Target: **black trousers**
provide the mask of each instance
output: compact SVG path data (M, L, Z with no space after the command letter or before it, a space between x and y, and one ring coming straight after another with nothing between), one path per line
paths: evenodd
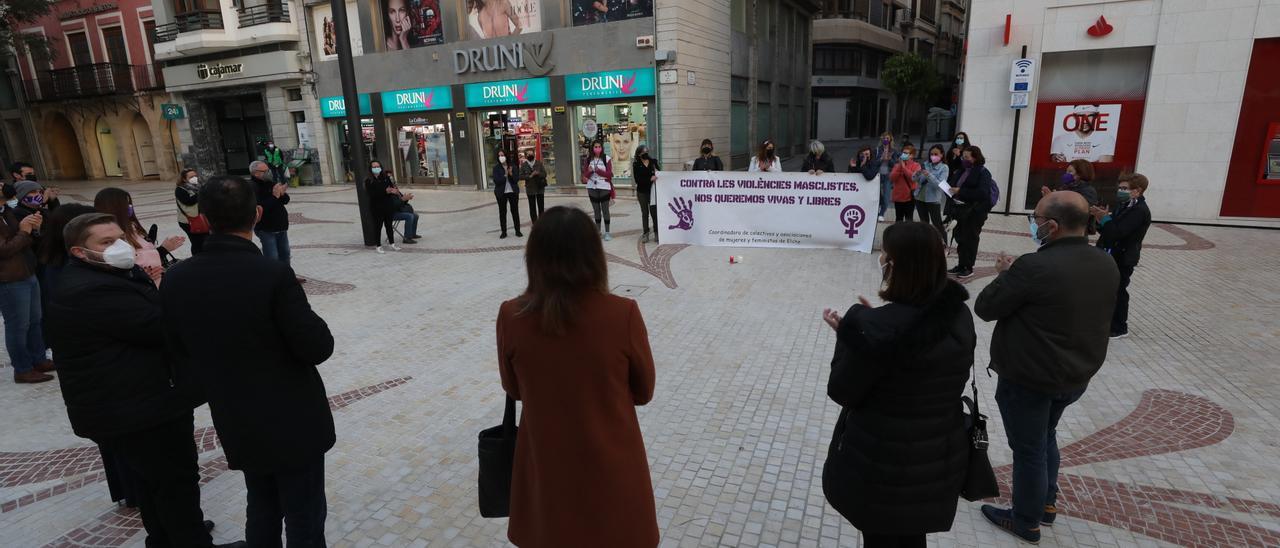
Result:
M246 538L248 545L254 548L266 548L281 547L281 522L284 521L284 531L289 548L326 547L324 532L327 510L324 487L324 456L321 454L290 469L270 472L243 471L247 490L247 509Z
M1111 326L1111 333L1128 333L1128 314L1130 299L1128 289L1135 266L1130 266L1118 265L1120 273L1120 281Z
M657 208L656 204L651 203L652 192L638 192L637 195L640 203L641 209L643 233L648 234L650 231L650 219L652 219L652 226L655 233L659 230L657 218Z
M894 202L895 222L911 222L914 209L914 201L910 201L906 202Z
M518 193L506 193L502 194L495 194L499 209L501 232L503 235L507 235L507 213L509 208L514 225L514 228L517 233L521 233L521 222L519 216L519 198Z
M390 213L381 214L379 213L375 213L375 223L382 225L386 234L388 244L395 244L395 236L393 221L392 217ZM379 245L381 245L381 239L379 235Z
M541 194L527 194L528 199L531 222L536 222L539 216L544 212L545 200L545 195L540 193Z
M924 534L916 535L883 535L863 532L861 535L863 539L863 544L865 548L922 548L926 546L926 539Z
M955 239L957 243L959 261L957 266L967 269L972 269L975 263L982 229L988 217L989 212L982 209L971 209L960 212L957 217L957 226L955 230Z
M929 222L938 232L945 243L946 237L946 232L942 221L941 210L941 204L917 201L915 204L917 215L921 222Z
M146 548L183 547L212 547L212 540L203 523L204 518L200 505L200 480L194 434L194 415L188 411L184 416L142 431L100 441L102 448L109 454L114 455L116 463L122 465L138 490L137 497L144 527L147 533Z
M192 234L189 224L179 223L180 227L186 234L191 245L190 249L193 256L202 252L204 242L208 235L209 234Z

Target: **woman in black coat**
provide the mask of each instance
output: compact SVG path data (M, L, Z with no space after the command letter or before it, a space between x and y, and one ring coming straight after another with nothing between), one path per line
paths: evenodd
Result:
M835 172L835 167L832 159L825 149L823 143L817 140L812 140L809 145L809 154L804 158L802 166L800 170L812 175L821 175L827 172Z
M976 337L965 288L946 278L944 248L931 224L912 222L893 225L884 232L882 261L887 285L879 295L889 303L875 308L863 297L842 317L828 309L823 318L838 334L827 394L842 407L823 472L823 489L830 504L861 532L866 546L925 546L925 535L951 529L970 451L960 399L973 364Z
M952 184L954 202L952 214L957 223L953 233L957 245L958 261L957 266L947 272L962 279L972 277L980 240L981 231L993 206L991 193L994 182L989 170L985 166L985 157L980 148L975 146L966 148L962 154L962 171Z

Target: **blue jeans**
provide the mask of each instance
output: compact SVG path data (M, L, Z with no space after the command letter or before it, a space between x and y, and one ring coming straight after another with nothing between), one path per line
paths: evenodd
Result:
M893 185L890 176L885 173L881 173L880 178L880 196L878 217L883 217L887 211L891 201Z
M1000 410L1008 442L1013 454L1012 495L1014 519L1019 530L1027 530L1039 527L1045 505L1055 505L1058 492L1057 485L1060 457L1056 436L1056 427L1065 409L1084 395L1085 389L1049 394L1027 388L1001 378L998 382L995 397Z
M418 238L417 230L419 215L415 213L403 212L397 212L392 215L392 221L405 221L403 238Z
M282 261L287 264L290 264L291 253L287 230L285 231L273 232L254 230L261 242L263 255L270 259Z
M272 176L274 182L279 183L288 184L286 173L284 166L269 166Z
M42 313L39 284L35 276L31 276L24 280L0 283L0 313L3 317L5 326L5 343L15 373L24 373L33 369L36 364L46 359L46 347L42 332Z

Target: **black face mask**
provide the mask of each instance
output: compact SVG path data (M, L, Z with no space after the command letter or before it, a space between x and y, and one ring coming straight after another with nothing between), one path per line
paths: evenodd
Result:
M32 173L25 176L25 180L27 181L31 181L33 182L38 181L38 176L34 173Z
M701 150L702 154L707 155L711 153L713 148L709 147L702 147Z
M650 155L646 152L644 153L642 153L640 157L645 160L649 160L650 159Z
M775 154L775 150L772 148L770 148L766 151L769 156L773 156Z

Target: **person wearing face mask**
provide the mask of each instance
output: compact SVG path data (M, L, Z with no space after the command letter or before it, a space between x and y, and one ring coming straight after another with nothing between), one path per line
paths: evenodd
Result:
M953 233L957 245L958 265L948 272L962 279L972 277L982 230L993 206L991 199L991 187L995 184L989 171L985 166L985 157L979 146L967 147L963 153L962 171L952 186L952 196L956 202L952 214L957 223Z
M15 162L10 169L14 185L24 181L36 183L38 178L33 167L29 164L25 162ZM47 211L51 211L59 206L59 198L60 190L56 187L51 187L45 188L41 187L42 193L42 201L38 205ZM21 200L26 194L17 192L15 188L16 197ZM17 207L21 204L15 203L9 207ZM12 199L6 195L6 200ZM29 214L30 210L26 213Z
M120 465L139 491L137 499L148 546L214 547L200 504L200 479L194 435L194 408L204 403L201 389L167 351L163 333L166 322L161 305L161 296L146 272L134 264L134 250L112 214L88 213L70 220L63 232L69 258L49 308L50 343L59 360L59 382L68 417L75 435L97 442ZM245 546L242 541L222 546Z
M947 183L949 179L949 166L945 163L942 145L935 145L930 148L928 157L921 170L917 172L914 177L919 186L914 193L915 207L920 220L929 222L938 231L944 243L946 239L945 227L942 222L941 208L944 193L938 183Z
M896 218L895 222L911 222L914 208L914 200L913 196L919 185L914 176L922 169L920 164L915 161L915 146L908 144L903 149L899 157L899 161L892 170L890 177L893 183L892 196Z
M519 185L518 172L512 166L504 150L499 150L497 154L497 162L493 168L492 175L495 198L498 204L501 230L500 239L508 238L507 225L507 213L509 208L516 237L523 237L519 215Z
M1011 510L988 505L981 508L984 517L1002 531L1034 544L1040 540L1040 526L1055 523L1059 453L1054 430L1067 407L1079 400L1106 359L1109 329L1121 275L1114 260L1101 250L1090 245L1085 233L1089 215L1088 202L1077 192L1059 191L1042 198L1028 219L1030 236L1039 246L1038 251L1015 258L1002 255L996 262L997 277L980 293L973 311L984 321L997 321L992 339L990 368L999 375L995 396L1013 458Z
M1091 207L1091 214L1097 226L1100 237L1096 245L1114 258L1120 273L1120 278L1114 311L1111 321L1110 335L1112 339L1127 337L1129 333L1128 314L1130 297L1127 288L1140 257L1143 240L1152 222L1152 214L1145 200L1145 193L1149 184L1148 178L1135 172L1120 175L1116 209L1113 214L1109 208Z
M1061 190L1076 192L1082 195L1091 207L1100 205L1098 192L1091 184L1095 176L1095 171L1092 163L1087 160L1078 159L1070 162L1067 166L1058 184L1051 188L1046 185L1041 188L1042 197L1054 191Z
M326 547L325 453L335 444L335 428L324 381L318 368L334 353L334 338L327 323L313 309L291 266L265 256L253 243L255 221L266 213L256 203L254 185L238 177L219 176L204 182L199 203L212 228L204 253L173 266L160 290L164 318L163 337L181 369L195 378L208 401L210 414L223 448L229 468L243 473L246 501L245 537L253 547L281 547L282 525L287 547ZM200 314L198 325L184 320L194 313Z
M895 150L892 134L886 131L882 135L879 144L873 151L873 158L879 161L880 189L880 200L877 217L879 222L883 222L891 200L893 186L891 175L893 168L900 159L900 153Z
M848 168L848 173L860 173L869 183L876 184L879 175L880 165L879 159L875 157L870 147L864 146L851 158Z
M98 192L94 201L94 207L98 212L112 214L123 234L122 240L135 250L135 263L153 277L154 282L158 285L164 271L162 256L179 248L186 242L184 236L171 236L158 245L148 239L147 233L137 219L131 196L128 192L118 188L108 187Z
M711 139L703 139L701 144L699 157L694 160L692 168L693 171L723 171L724 167L723 162L720 157L714 154L714 146Z
M637 149L637 157L633 166L633 174L636 187L636 192L640 203L643 233L641 239L643 243L648 243L650 235L650 219L654 228L655 242L658 232L657 207L654 192L656 188L656 180L658 172L661 168L656 160L651 158L647 145L642 144Z
M835 172L835 166L833 161L827 152L823 143L817 140L811 140L809 147L809 154L805 157L800 171L806 172L811 175L821 175L828 172Z
M544 210L545 204L545 190L547 186L546 170L544 164L536 158L535 152L531 149L526 151L520 170L521 178L524 182L530 211L531 223L535 223Z
M281 184L287 184L282 151L275 146L274 142L268 141L265 146L265 160L270 169L273 182Z
M46 348L43 333L40 283L36 275L36 262L33 250L37 240L33 234L40 229L44 218L40 215L31 215L19 220L14 209L5 204L0 209L0 313L4 321L5 344L14 373L14 383L39 383L54 380L48 373L54 370L54 364L46 358Z
M944 248L934 229L925 223L906 222L887 227L883 236L881 297L887 303L876 308L863 296L843 317L831 309L824 310L824 321L837 333L827 395L842 407L822 472L823 492L832 506L860 531L866 547L926 546L926 534L951 530L966 469L969 446L959 399L972 369L977 338L965 288L947 277ZM911 473L903 474L903 462L909 462Z
M382 225L386 233L388 245L395 251L402 250L395 242L394 236L393 215L403 202L399 198L400 192L389 175L384 170L380 161L374 160L369 163L371 176L364 182L370 201L370 208L375 224ZM385 253L380 236L375 251L380 254Z
M31 174L29 179L19 181L14 184L15 196L18 201L14 208L19 220L29 215L39 212L46 213L58 207L60 203L57 197L60 192L55 188L46 188L34 180L35 175Z
M583 182L587 188L589 199L593 208L594 218L597 228L605 241L610 241L612 237L610 231L610 206L615 202L616 194L612 181L613 177L612 161L604 152L603 143L599 141L592 144L590 155L584 160L582 172Z
M200 184L196 170L188 168L182 170L175 188L175 196L178 212L178 224L191 242L191 254L194 256L202 251L204 242L208 234L207 227L201 227L202 231L193 231L191 222L199 217L198 199Z
M0 188L0 195L3 199L3 203L10 208L15 208L19 205L19 201L16 195L16 189L12 183L5 181Z
M753 172L782 172L781 163L780 159L776 155L775 143L770 139L766 139L761 145L758 152L751 160L748 171Z

